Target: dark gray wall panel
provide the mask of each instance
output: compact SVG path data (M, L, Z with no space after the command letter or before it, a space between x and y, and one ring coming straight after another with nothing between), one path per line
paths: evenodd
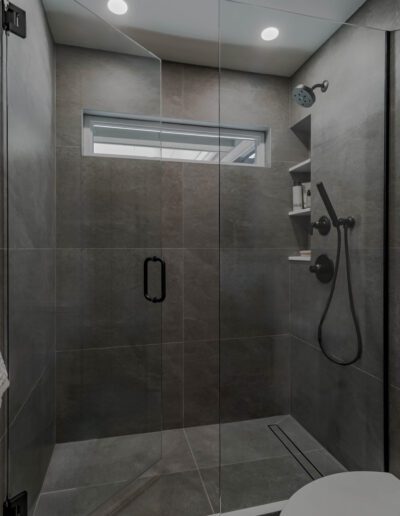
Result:
M332 364L323 357L320 351L301 340L292 338L292 364L296 364L292 371L292 415L347 468L358 470L383 470L383 426L382 381L355 368L343 368Z
M10 270L9 282L10 318L9 353L10 391L10 476L9 495L13 496L23 490L27 490L31 510L34 505L42 484L55 440L55 234L56 230L55 189L55 82L54 49L41 1L22 0L18 5L27 11L28 27L26 40L11 34L8 38L8 170Z
M311 112L312 202L312 215L314 221L327 212L316 190L316 182L323 181L331 197L339 216L353 216L357 223L349 238L354 294L363 340L363 356L356 366L339 370L322 355L318 347L317 328L329 294L329 287L320 283L300 264L291 264L291 333L303 341L295 341L294 351L301 348L312 362L307 364L300 352L292 354L292 412L346 467L366 469L383 468L383 386L381 382L383 372L383 258L385 95L385 32L348 26L340 29L292 78L292 87L299 83L312 84L328 79L330 83L328 91L317 95L317 103L308 111L293 103L291 117L294 123ZM344 259L343 255L334 299L323 330L323 338L328 350L340 358L349 358L356 344L355 333L349 309ZM311 240L313 259L324 252L334 259L336 248L336 232L332 231L327 238L315 232ZM332 393L322 380L324 376L332 381ZM326 421L330 421L331 429L324 426Z

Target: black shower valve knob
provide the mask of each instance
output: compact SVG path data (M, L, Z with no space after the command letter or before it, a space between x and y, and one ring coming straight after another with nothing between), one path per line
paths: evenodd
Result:
M322 216L318 221L314 222L311 223L309 229L310 235L313 235L314 229L318 231L320 235L325 236L330 233L331 227L331 222L329 218L325 216Z
M326 255L320 255L317 259L315 264L311 265L309 269L311 273L315 274L318 280L323 283L328 283L332 280L334 273L334 265L332 260Z

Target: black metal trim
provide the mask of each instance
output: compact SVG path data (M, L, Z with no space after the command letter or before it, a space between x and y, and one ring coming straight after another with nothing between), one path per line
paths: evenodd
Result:
M26 38L27 31L26 16L26 11L11 3L6 0L2 0L3 18L3 29L8 32L12 33L24 39Z
M392 56L393 32L386 32L386 68L385 91L385 128L384 179L384 217L383 240L383 305L383 397L384 455L383 459L384 465L384 469L387 473L390 468L390 391L389 384L390 380L389 373L389 326L390 322L389 318L390 296L389 292L390 278L390 219L389 208L390 200L389 196L390 180L391 146L391 107L392 95L391 88Z
M27 491L23 491L14 497L10 499L7 498L3 505L3 516L28 516L28 495Z

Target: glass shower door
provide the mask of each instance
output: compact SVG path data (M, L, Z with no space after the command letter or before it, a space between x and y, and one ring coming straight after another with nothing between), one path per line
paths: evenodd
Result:
M162 360L161 307L165 292L165 266L161 256L160 60L76 2L66 2L61 13L50 0L43 2L54 43L42 18L27 3L28 21L40 24L40 30L29 30L26 41L11 35L8 39L8 100L9 168L8 172L9 284L9 364L12 381L10 396L9 497L27 489L31 509L44 482L36 514L52 514L57 500L69 507L70 514L108 514L127 506L147 481L146 471L161 458L162 400ZM151 132L130 131L130 120L152 122ZM27 72L31 78L31 87L25 91L22 85ZM32 470L33 456L40 469ZM28 148L27 141L34 142L37 147ZM26 142L20 139L29 130Z

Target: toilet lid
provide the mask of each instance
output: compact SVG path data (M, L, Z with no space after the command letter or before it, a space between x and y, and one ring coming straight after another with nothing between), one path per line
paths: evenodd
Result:
M298 491L287 503L280 516L392 516L400 516L400 480L390 474L370 472L351 472L337 474L319 479L307 485Z

